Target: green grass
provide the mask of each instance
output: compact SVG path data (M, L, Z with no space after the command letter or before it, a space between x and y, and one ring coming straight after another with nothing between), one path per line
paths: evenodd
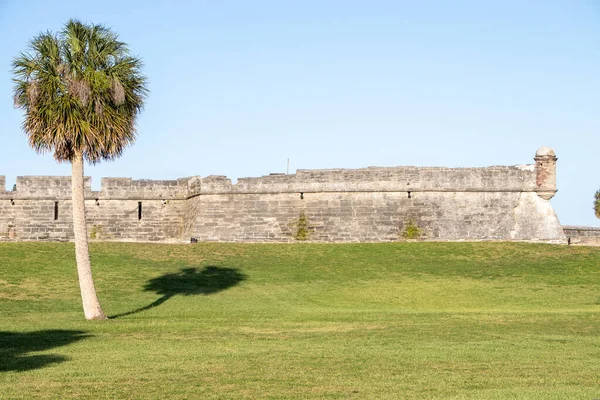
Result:
M91 247L96 286L106 314L118 317L102 322L86 322L81 311L72 244L0 243L0 399L36 398L69 399L323 398L328 399L600 399L600 248L505 243L245 244L155 245L94 242Z

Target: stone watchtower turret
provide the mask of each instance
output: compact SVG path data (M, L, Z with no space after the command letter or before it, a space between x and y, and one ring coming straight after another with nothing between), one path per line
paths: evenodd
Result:
M556 186L556 164L557 158L554 151L550 147L543 146L538 149L534 159L536 163L535 165L536 175L536 191L539 197L546 200L550 200L554 196L557 191Z

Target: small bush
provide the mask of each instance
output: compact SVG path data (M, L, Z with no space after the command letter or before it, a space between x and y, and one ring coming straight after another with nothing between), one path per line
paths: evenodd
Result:
M297 224L297 231L295 237L296 240L304 241L308 239L309 237L308 224L308 220L304 212L301 212L298 219Z
M417 239L421 237L423 233L423 231L416 223L413 219L410 219L405 225L403 230L402 233L402 237L405 239Z
M90 239L99 239L102 234L102 225L92 225L89 235Z

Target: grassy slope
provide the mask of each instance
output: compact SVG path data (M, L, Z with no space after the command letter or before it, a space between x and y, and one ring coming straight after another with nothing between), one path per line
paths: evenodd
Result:
M110 315L127 314L105 322L87 322L82 320L72 244L0 244L0 399L25 398L302 398L585 399L600 398L600 248L498 243L287 244L201 244L192 246L94 243L91 249L97 288L105 311ZM189 280L175 274L186 268ZM144 311L126 314L146 306Z

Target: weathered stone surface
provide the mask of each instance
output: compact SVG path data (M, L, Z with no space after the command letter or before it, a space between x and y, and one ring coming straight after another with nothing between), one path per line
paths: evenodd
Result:
M557 158L553 150L546 146L539 148L534 159L536 162L535 168L536 174L536 180L537 192L540 197L546 200L550 200L556 193L556 166Z
M103 178L100 191L90 191L91 181L86 179L86 209L90 238L98 240L159 241L189 241L192 236L203 241L296 241L300 223L305 223L309 240L337 242L391 241L402 240L408 226L417 226L420 240L503 240L567 242L561 226L547 198L556 192L556 158L552 150L541 148L536 155L536 165L500 166L481 168L408 167L317 170L300 170L294 175L272 175L256 178L241 178L235 185L225 176L191 177L168 181L134 180L130 178ZM0 191L0 240L72 240L70 177L18 177L16 191ZM5 178L0 176L0 189L4 188Z
M600 246L600 227L576 226L563 226L564 232L568 239L568 244L583 245L587 245Z

